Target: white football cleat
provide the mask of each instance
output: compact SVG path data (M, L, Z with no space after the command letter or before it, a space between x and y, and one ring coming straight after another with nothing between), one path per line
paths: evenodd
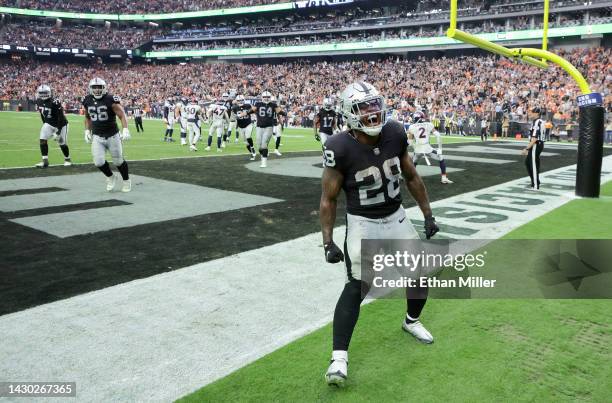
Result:
M267 158L262 157L261 159L260 168L264 168L267 167Z
M419 341L426 344L429 344L433 343L434 339L430 332L426 329L420 321L416 321L412 323L407 323L404 319L402 326L403 330L409 333L415 337Z
M48 160L44 160L36 164L35 165L36 168L47 168L49 165Z
M72 166L72 162L69 160L65 160L63 164L63 166Z
M121 190L122 192L126 192L126 193L131 191L131 180L127 179L129 180L124 180L123 183Z
M256 159L256 154L251 154L250 160L253 161L257 160Z
M191 144L190 147L190 151L198 151L197 147L193 144Z
M187 145L187 141L183 139L181 139L181 144L182 146Z
M333 385L339 387L344 386L346 382L348 373L348 368L347 353L343 351L334 351L332 360L328 369L325 376L326 381L329 386Z
M239 143L239 139L237 137L235 140L236 145L237 144Z
M116 175L113 174L112 176L106 178L106 188L107 192L111 192L113 191L117 180Z
M209 147L208 145L205 149L205 151L210 151L211 149L210 145Z
M282 155L278 149L275 149L274 152L274 154L278 156L282 156Z
M441 179L441 183L444 184L453 184L454 182L449 179L445 176L442 176Z
M217 152L222 152L222 149L217 149Z
M226 148L226 143L224 140L221 144L221 148Z

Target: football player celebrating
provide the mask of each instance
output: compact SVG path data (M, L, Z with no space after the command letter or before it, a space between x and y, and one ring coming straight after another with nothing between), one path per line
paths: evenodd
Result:
M274 120L275 113L277 114L281 112L281 108L276 103L272 101L272 94L268 91L264 91L261 96L261 101L256 102L252 109L252 113L256 113L257 123L256 131L257 139L257 148L261 157L261 162L260 167L264 169L267 165L268 149L269 141L273 134Z
M163 118L166 125L166 130L163 141L170 142L175 141L172 139L174 123L175 113L175 108L173 104L171 99L167 99L164 105L163 112Z
M235 128L235 123L232 125L231 119L231 115L232 111L233 101L228 93L224 92L222 95L220 103L224 106L226 111L228 115L228 119L223 122L224 126L223 131L224 129L223 140L223 147L225 147L226 142L231 141L231 136L233 128ZM235 118L234 121L235 122Z
M186 123L188 134L190 147L190 151L197 151L196 143L197 143L201 135L201 131L199 123L201 119L201 108L198 102L196 97L194 96L191 101L186 104L184 108L184 113L187 124Z
M205 150L208 151L211 149L213 135L216 131L217 137L217 152L221 152L223 147L225 149L225 143L226 135L223 133L226 126L226 122L229 120L225 100L221 100L211 106L208 111L208 116L211 123L209 129L208 144Z
M325 98L323 104L323 106L319 111L315 117L314 124L313 123L315 139L320 142L324 146L329 136L332 136L334 132L338 132L337 121L337 114L332 105L331 99Z
M418 235L401 204L400 175L404 178L407 188L419 206L425 218L425 234L428 240L439 231L431 210L425 185L416 171L408 152L405 131L399 122L392 120L386 122L385 100L370 83L356 82L348 86L341 94L341 111L350 129L328 138L324 148L324 167L320 205L320 217L326 261L330 263L345 261L348 278L335 310L333 322L333 350L331 363L326 374L327 384L342 386L347 378L348 348L358 317L361 304L371 285L361 279L361 239L419 239ZM407 302L407 311L402 328L424 343L431 343L434 339L421 323L419 317L427 299L427 288L411 287L406 290ZM343 253L333 240L333 229L336 216L337 201L342 188L345 192L347 207L346 239Z
M439 161L439 165L441 172L441 184L452 184L453 182L448 179L446 172L446 164L442 154L442 141L440 133L434 127L432 123L427 121L423 112L418 111L413 114L413 123L409 126L408 133L408 141L415 151L412 160L416 167L420 158L424 157L429 166L429 158ZM436 135L438 148L434 150L430 143L431 133Z
M246 103L243 95L238 95L236 99L238 104L237 106L238 108L236 112L237 117L237 121L238 131L239 136L246 140L247 144L247 149L251 155L251 161L255 160L256 154L252 138L252 122L251 118L252 106L248 103Z
M40 114L43 124L41 128L39 138L42 161L34 166L41 168L45 168L49 166L48 159L48 140L51 138L57 142L64 156L64 166L68 166L72 165L69 152L69 148L67 144L68 127L68 123L60 100L52 97L52 89L47 85L42 85L37 88L36 97L36 104Z
M128 165L123 157L122 142L130 139L127 119L119 97L108 94L106 82L100 78L94 78L89 83L89 93L82 102L85 110L85 141L92 144L92 154L94 163L107 178L106 190L110 192L114 189L116 182L116 177L112 172L108 163L105 158L106 150L110 152L114 164L123 178L122 192L131 192L131 182L129 178ZM116 116L121 120L122 131L120 135L116 120Z

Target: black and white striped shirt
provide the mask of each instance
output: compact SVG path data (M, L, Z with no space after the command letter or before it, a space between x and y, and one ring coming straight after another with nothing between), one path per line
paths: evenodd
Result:
M530 137L534 138L538 141L544 142L545 138L545 133L544 122L543 120L538 118L533 121L532 126L530 130Z

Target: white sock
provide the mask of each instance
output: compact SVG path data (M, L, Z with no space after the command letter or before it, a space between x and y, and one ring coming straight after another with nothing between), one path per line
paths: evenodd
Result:
M343 360L347 362L348 362L348 353L347 351L339 350L334 350L332 353L332 360Z

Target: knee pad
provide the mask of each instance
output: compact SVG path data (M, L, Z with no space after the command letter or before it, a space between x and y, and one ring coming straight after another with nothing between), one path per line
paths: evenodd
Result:
M103 157L99 158L94 158L94 165L98 168L102 167L106 162L106 159Z
M123 157L122 156L116 157L118 158L113 157L113 165L115 165L117 167L123 164L124 160L125 161Z

